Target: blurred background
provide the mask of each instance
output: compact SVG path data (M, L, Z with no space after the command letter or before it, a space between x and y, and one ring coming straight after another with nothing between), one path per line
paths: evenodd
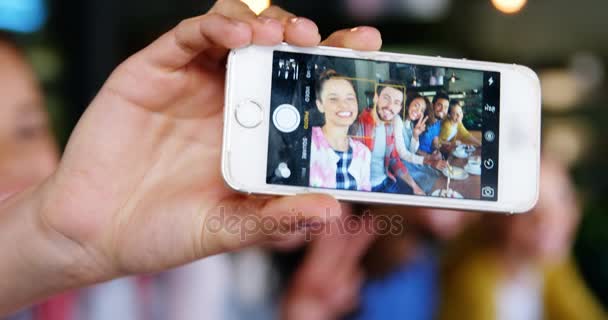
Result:
M608 65L608 0L314 0L300 1L276 0L271 3L316 21L324 37L334 30L363 24L375 26L382 31L384 42L383 50L407 53L523 64L532 67L540 76L543 92L543 140L545 153L567 162L573 176L584 213L574 247L574 255L585 281L604 306L608 306L608 200L608 189L608 82L606 76ZM111 71L123 60L184 18L204 13L214 2L210 0L106 0L100 1L48 0L39 6L38 1L24 0L2 0L0 4L0 23L18 32L17 40L25 49L43 83L57 138L64 145L74 125ZM251 7L258 10L269 5L267 0L248 0Z

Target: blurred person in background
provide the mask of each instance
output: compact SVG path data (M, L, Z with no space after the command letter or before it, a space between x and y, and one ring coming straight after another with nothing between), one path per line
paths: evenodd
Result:
M19 192L41 182L54 172L58 164L59 158L59 151L53 135L41 88L31 67L20 49L10 35L0 33L0 91L0 147L0 201L15 193ZM13 320L44 319L70 319L76 310L73 308L76 297L72 292L51 299L34 308L22 311L7 318Z
M402 319L431 320L436 318L439 301L441 244L459 235L465 226L477 216L453 211L414 208L410 209L390 207L374 207L366 209L376 233L374 238L362 236L351 240L333 235L312 244L291 280L282 307L284 319L309 319L320 320L341 318L352 319ZM371 245L364 242L373 240Z
M367 276L361 290L360 306L353 315L351 319L406 319L429 320L435 319L440 295L440 266L443 254L443 244L459 235L466 225L476 218L476 214L445 210L420 208L394 209L392 213L390 207L385 209L378 208L374 214L400 214L404 219L404 231L400 236L388 235L379 237L371 247L364 259L364 264Z
M577 320L594 320L607 319L608 315L589 292L580 276L570 255L572 242L581 213L576 198L575 192L565 167L554 160L545 157L542 162L539 203L531 213L512 216L495 215L484 216L474 234L455 247L456 251L446 263L439 320L459 319L482 320L496 319L501 320Z
M375 231L372 219L369 215L365 215L361 218L346 217L332 223L324 228L319 229L320 233L308 247L305 256L292 277L288 282L287 288L281 299L280 312L281 319L290 320L322 320L339 319L349 314L359 306L360 300L360 288L365 279L365 273L360 261L375 238ZM349 232L344 232L347 227Z
M0 111L0 201L12 194L22 190L43 180L53 173L59 160L59 152L52 133L42 93L33 71L20 50L7 34L0 34L0 97L2 95Z
M42 91L34 73L23 52L9 34L0 34L0 70L0 96L4 97L0 103L0 201L12 194L19 192L43 181L55 171L59 160L59 150L52 133L50 121ZM41 320L104 319L112 315L120 314L133 319L138 316L136 304L137 283L130 279L121 279L108 284L100 285L78 293L74 292L60 295L29 309L20 312L7 318L13 320Z

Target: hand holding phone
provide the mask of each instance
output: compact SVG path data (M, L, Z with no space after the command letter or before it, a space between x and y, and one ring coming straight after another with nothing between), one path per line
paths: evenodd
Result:
M239 0L218 1L209 13L184 21L118 67L93 101L73 132L58 169L44 182L2 202L1 242L3 283L0 292L0 314L56 292L131 274L155 272L186 263L217 253L234 250L262 242L274 242L285 237L284 227L295 227L313 217L322 222L341 213L338 202L329 195L305 195L294 197L255 198L239 194L226 187L220 174L220 154L224 91L225 58L229 50L253 44L272 45L285 41L302 46L316 46L320 40L316 24L303 18L297 18L277 7L271 7L259 18ZM339 31L327 40L326 45L343 46L356 42L360 49L378 49L381 40L378 31L372 28ZM255 224L240 225L234 230L234 219ZM34 285L24 285L23 278L29 278Z

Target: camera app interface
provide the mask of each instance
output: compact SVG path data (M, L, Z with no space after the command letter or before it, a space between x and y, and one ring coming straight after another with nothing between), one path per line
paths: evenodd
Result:
M398 63L275 51L273 57L273 68L267 176L267 183L272 184L332 189L493 201L497 201L500 73L492 72Z

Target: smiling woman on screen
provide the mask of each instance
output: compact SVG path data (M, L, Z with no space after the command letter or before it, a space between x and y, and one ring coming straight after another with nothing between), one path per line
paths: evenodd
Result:
M370 179L371 153L365 145L348 137L348 130L357 118L358 114L358 105L354 87L351 81L340 75L333 70L327 70L320 75L317 83L316 94L317 98L316 102L318 110L324 115L325 123L322 127L312 127L312 140L310 174L310 186L324 188L371 191Z

